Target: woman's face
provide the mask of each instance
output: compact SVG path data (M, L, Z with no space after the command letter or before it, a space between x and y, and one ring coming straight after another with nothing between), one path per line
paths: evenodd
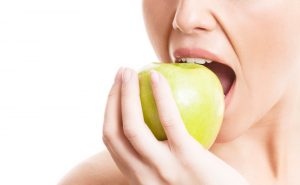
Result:
M184 48L193 49L198 48L206 50L216 55L226 63L235 73L234 81L235 86L232 86L230 98L226 97L227 104L225 110L225 115L221 131L218 137L218 142L224 142L229 141L239 136L249 128L258 122L280 103L286 93L292 90L290 87L300 75L298 73L300 60L299 56L300 46L300 1L298 0L224 0L220 1L216 0L143 0L143 6L144 18L149 37L155 51L160 60L167 62L174 61L174 51L180 48Z

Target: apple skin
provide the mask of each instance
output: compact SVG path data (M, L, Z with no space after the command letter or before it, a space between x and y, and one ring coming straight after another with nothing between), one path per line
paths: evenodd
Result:
M160 121L155 101L153 96L151 84L150 71L155 70L164 76L167 80L171 88L172 94L186 128L190 135L206 148L209 149L214 142L220 129L223 120L224 110L224 95L222 86L217 76L209 69L203 65L188 63L153 63L147 66L141 71L139 73L140 97L143 111L144 121L158 140L166 140L167 138Z

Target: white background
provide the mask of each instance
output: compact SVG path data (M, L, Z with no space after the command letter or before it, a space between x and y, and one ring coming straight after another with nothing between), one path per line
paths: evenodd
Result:
M157 60L151 47L144 28L141 5L141 0L127 1L123 0L13 0L0 0L0 185L55 185L66 172L81 161L104 149L101 138L101 130L106 98L116 71L121 66L128 66L137 70L144 65Z

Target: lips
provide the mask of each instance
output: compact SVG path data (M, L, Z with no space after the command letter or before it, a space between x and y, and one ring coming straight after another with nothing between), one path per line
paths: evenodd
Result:
M218 77L222 85L224 94L226 96L230 90L236 78L236 76L233 69L223 60L214 54L206 50L201 49L197 49L181 48L174 51L173 55L175 59L175 63L176 62L182 61L179 59L186 58L198 58L207 59L212 61L214 61L210 63L200 64L205 66L215 73Z

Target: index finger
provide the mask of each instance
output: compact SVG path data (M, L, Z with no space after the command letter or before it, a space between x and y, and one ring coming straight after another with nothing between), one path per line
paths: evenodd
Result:
M188 133L183 122L175 101L174 101L172 93L169 85L166 79L160 74L158 72L152 71L151 73L152 89L154 97L157 107L161 123L164 129L170 144L175 149L182 149L186 142L189 137Z

